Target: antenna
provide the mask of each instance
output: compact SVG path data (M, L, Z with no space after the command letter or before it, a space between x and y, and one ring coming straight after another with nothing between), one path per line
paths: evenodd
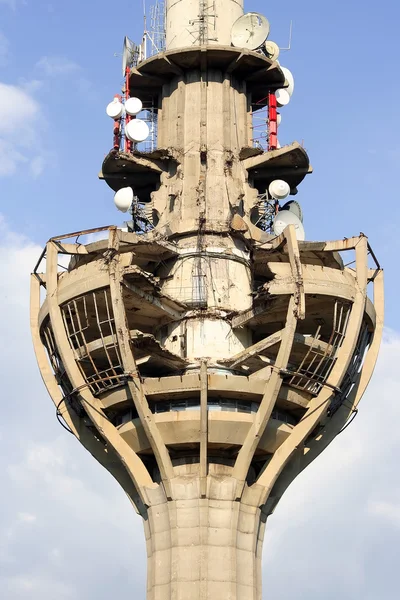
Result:
M275 180L271 182L268 190L271 197L276 200L283 200L287 198L290 194L290 188L289 184L285 181L281 180Z
M280 49L278 45L274 42L269 40L266 40L264 46L265 52L270 59L274 61L276 61L279 57L280 53Z
M134 199L134 195L133 191L131 187L120 188L115 194L114 199L115 206L122 212L127 212L130 208Z
M290 23L289 36L289 40L288 47L286 48L281 48L281 51L290 51L291 49L292 38L293 26L293 22L291 19Z
M289 104L291 98L289 93L286 88L282 88L277 90L275 96L276 94L276 99L278 107L283 107Z
M294 79L293 75L290 70L285 67L280 66L281 70L285 76L285 78L288 84L288 86L289 87L285 88L291 98L292 94L293 96L295 82L294 84Z
M282 211L289 211L296 215L300 220L302 223L303 221L303 214L301 206L298 202L294 200L290 200L279 210Z
M231 41L233 46L240 48L246 48L250 50L255 50L262 46L265 41L268 37L270 30L270 24L266 17L258 13L249 12L243 15L233 24L231 32Z
M143 12L144 30L142 40L142 57L144 60L149 56L153 56L165 50L166 40L166 4L165 0L155 0L154 4L150 7L150 25L148 29L148 23L145 0L143 3Z
M114 120L119 120L122 116L124 111L124 107L120 100L118 96L116 96L113 100L113 101L108 104L106 108L106 112L108 116Z
M122 62L122 67L123 77L127 76L126 75L126 69L132 67L136 63L138 54L138 49L135 43L126 36L125 35L123 47Z
M273 225L274 234L278 236L281 235L288 225L294 225L296 232L296 236L298 241L305 241L305 233L303 225L300 219L292 212L288 210L284 211L280 211L275 218Z
M140 119L135 118L127 123L125 127L125 135L128 139L130 141L134 143L140 143L146 140L150 133L149 127L145 121Z
M139 98L135 97L131 97L126 100L125 105L125 109L126 113L130 116L135 116L137 115L142 111L143 107L142 101Z

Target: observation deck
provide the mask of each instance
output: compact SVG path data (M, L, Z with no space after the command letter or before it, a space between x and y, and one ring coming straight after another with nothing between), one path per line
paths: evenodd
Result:
M65 396L63 414L75 411L96 420L95 412L79 399L83 387L93 409L98 410L115 426L118 434L149 467L154 464L154 448L151 435L140 418L137 402L132 403L132 380L137 382L152 414L151 421L161 437L173 462L199 459L201 438L202 398L206 389L208 421L207 450L208 461L234 465L251 432L262 417L265 396L277 373L282 379L276 398L246 475L249 486L256 479L260 469L298 428L306 427L305 444L313 447L316 435L338 411L348 414L348 406L354 404L355 385L368 347L374 355L382 320L379 268L366 270L367 243L364 237L338 242L298 242L288 233L263 244L254 243L254 282L252 308L241 313L225 313L225 318L241 338L248 340L242 352L226 354L210 340L209 355L205 360L203 348L191 348L184 324L211 313L222 314L227 308L217 300L212 290L199 310L187 305L183 291L170 295L164 277L169 265L178 261L183 249L154 232L138 236L110 228L108 239L85 245L70 244L63 239L52 239L47 246L47 272L33 275L32 318L37 355L43 341L58 385ZM358 284L362 270L366 284L375 285L375 306ZM339 252L356 251L355 270L345 267ZM72 257L67 271L57 273L58 254L68 254ZM165 326L178 326L176 340L165 338ZM118 288L115 287L112 263L117 256L119 265ZM50 387L53 375L42 359L41 368ZM41 285L47 289L47 297L40 306L38 293ZM320 400L328 391L322 410L312 418ZM122 326L129 348L124 349L120 333ZM126 352L132 353L132 367L128 369ZM339 376L332 376L344 359ZM286 346L287 358L282 362L281 353ZM117 304L115 294L120 285L120 300ZM354 314L360 324L354 329Z

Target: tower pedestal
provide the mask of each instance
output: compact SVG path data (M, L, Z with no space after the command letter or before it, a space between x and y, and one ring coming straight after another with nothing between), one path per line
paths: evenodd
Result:
M188 476L177 478L172 485L174 501L154 498L155 504L148 509L147 518L144 522L147 543L148 567L147 600L187 600L191 599L226 600L261 600L261 563L262 545L266 518L258 506L249 500L235 501L235 481L229 476L227 468L219 465L210 465L215 474L208 476L208 498L199 498L200 478Z

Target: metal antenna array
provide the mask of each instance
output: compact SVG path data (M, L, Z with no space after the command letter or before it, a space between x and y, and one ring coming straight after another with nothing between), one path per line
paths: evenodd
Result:
M219 41L215 35L216 27L216 11L215 0L210 3L206 0L199 0L199 12L198 19L190 21L191 26L198 23L199 27L198 32L198 36L195 41L202 45L206 44L210 41ZM214 32L214 36L211 36L210 27Z
M199 38L200 44L205 44L208 40L208 26L207 11L207 7L206 0L199 0Z
M150 29L147 28L147 18L145 1L143 4L144 12L144 27L143 42L145 47L144 56L145 60L148 56L153 56L165 50L166 42L166 4L164 0L155 0L154 4L150 6Z

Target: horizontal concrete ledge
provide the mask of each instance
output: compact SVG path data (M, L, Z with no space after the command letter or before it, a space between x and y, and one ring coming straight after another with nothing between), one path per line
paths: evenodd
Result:
M262 100L267 94L270 89L282 87L286 85L285 77L277 62L272 61L262 54L245 49L240 49L230 46L208 46L192 46L160 53L144 61L131 71L130 82L130 88L133 95L140 89L142 98L147 99L161 94L163 84L176 77L184 77L185 71L201 69L206 70L212 69L221 71L227 75L231 74L240 81L246 81L248 89L252 92L252 98L255 103Z

